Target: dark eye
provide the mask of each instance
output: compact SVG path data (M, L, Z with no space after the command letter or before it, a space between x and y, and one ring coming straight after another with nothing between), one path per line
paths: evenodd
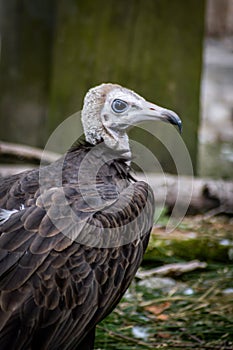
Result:
M112 106L111 106L114 112L119 113L123 112L128 108L128 104L124 101L119 99L115 99L112 103Z

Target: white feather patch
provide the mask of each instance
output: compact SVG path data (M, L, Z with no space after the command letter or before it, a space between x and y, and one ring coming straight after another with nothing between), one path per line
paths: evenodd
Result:
M19 211L17 209L9 210L4 209L0 209L0 224L2 224L6 222L10 217L13 214Z

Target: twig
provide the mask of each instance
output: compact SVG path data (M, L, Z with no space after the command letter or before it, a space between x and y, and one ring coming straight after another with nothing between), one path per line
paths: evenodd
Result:
M196 299L190 296L189 297L183 296L177 296L169 297L170 296L162 298L158 298L151 300L145 301L140 303L140 306L143 307L149 306L156 303L156 304L159 303L169 301L173 302L174 301L191 301L189 300L195 301Z
M60 155L56 153L48 151L44 151L41 149L24 145L17 144L5 142L0 141L0 155L12 155L16 157L31 160L41 160L41 159L43 155L43 161L50 163L56 160L60 157Z
M120 333L118 333L108 329L101 326L97 325L98 328L108 333L109 336L120 338L129 342L136 343L136 344L144 346L151 349L154 349L154 345L150 344L147 343L140 340L136 339L132 337L127 336Z
M223 349L221 345L213 346L215 345L206 345L200 340L195 336L193 336L189 334L190 338L194 338L192 339L195 340L195 344L193 343L188 342L184 343L185 342L179 342L179 343L174 340L171 344L169 341L166 345L170 348L177 348L188 349L193 348L203 350L219 350ZM151 349L158 349L162 347L160 346L164 347L164 342L162 343L154 343L154 342L149 344L141 340L136 339L132 337L127 336L120 333L115 332L104 327L97 325L98 328L106 332L109 336L122 339L129 342L144 346L145 347ZM232 350L232 348L230 347L224 347L224 350Z
M209 219L213 217L226 212L226 210L225 205L222 205L218 207L211 210L210 210L203 215L204 220L205 219Z
M193 260L193 261L183 263L179 263L169 264L159 267L144 271L138 271L136 275L137 278L142 279L150 277L153 275L164 275L162 276L169 275L180 275L183 273L189 272L199 268L204 269L202 268L206 268L207 264L205 262L201 262L197 260Z
M194 348L197 350L217 350L232 350L232 347L229 347L224 345L224 349L223 346L219 344L220 345L213 345L203 344L203 343L198 345L197 343L193 344L194 343L185 343L179 342L181 343L176 343L176 341L173 341L173 343L168 343L169 348L178 348L187 349Z
M204 299L208 296L216 289L217 285L217 283L213 285L198 299L199 302L204 301Z
M199 344L203 344L203 341L196 336L191 334L187 333L187 329L183 328L181 330L187 334L190 339L192 339L199 343Z

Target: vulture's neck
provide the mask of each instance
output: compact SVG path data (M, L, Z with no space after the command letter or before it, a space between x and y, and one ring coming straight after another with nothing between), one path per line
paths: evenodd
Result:
M130 165L131 153L128 135L125 133L120 133L107 129L103 128L100 132L100 130L96 130L96 132L91 135L86 134L86 141L93 145L93 146L99 144L100 142L104 142L111 154L115 152L116 152L116 155L120 154L125 158L128 165Z
M127 134L125 133L121 133L123 134L108 132L110 131L106 130L102 137L106 146L117 153L118 154L120 153L128 160L127 163L130 164L131 154L131 152L129 144L129 139Z

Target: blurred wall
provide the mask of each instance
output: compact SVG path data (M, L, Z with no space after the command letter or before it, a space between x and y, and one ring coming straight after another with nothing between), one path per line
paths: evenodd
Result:
M80 109L85 92L91 87L102 82L116 82L135 90L149 100L175 110L181 117L184 123L183 137L189 150L195 170L197 151L197 138L199 115L200 84L202 64L202 47L204 28L205 1L187 0L128 0L109 1L99 0L62 0L58 1L44 0L0 0L0 8L2 48L0 71L1 82L0 93L0 118L1 126L0 137L5 140L30 144L42 147L51 131L66 117ZM175 168L165 148L157 141L152 141L146 132L136 129L131 132L131 136L142 142L155 153L166 171L175 172ZM167 133L167 128L158 124L148 126L160 128L162 135ZM174 143L171 136L170 143Z
M233 35L233 1L231 0L208 0L207 3L207 10L206 23L207 35L210 36L226 36Z
M1 45L0 68L0 120L1 124L0 133L0 138L3 140L28 144L36 146L43 146L44 141L48 134L44 127L47 115L49 94L49 88L51 65L51 58L54 22L54 1L48 0L33 1L17 0L0 0L0 29Z

